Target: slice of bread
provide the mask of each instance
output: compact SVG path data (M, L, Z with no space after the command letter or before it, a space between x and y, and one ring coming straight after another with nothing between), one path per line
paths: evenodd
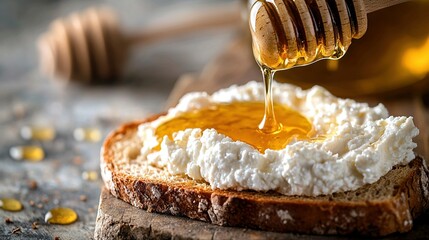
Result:
M101 172L106 186L113 195L137 207L148 211L183 216L226 226L244 227L281 232L292 232L312 234L355 234L377 236L382 236L396 232L405 232L412 229L414 219L429 207L429 183L428 178L429 172L425 162L421 157L417 157L409 165L395 167L387 174L374 184L362 186L358 190L316 197L294 196L286 196L273 192L264 193L252 191L236 191L212 190L207 183L193 180L185 176L171 176L166 170L152 166L144 159L139 154L142 142L137 135L137 126L143 122L133 122L124 125L109 135L105 141L101 153ZM159 116L155 116L144 121L152 121Z

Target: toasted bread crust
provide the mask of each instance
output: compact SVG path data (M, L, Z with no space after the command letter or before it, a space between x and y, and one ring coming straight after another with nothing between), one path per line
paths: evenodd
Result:
M108 136L103 145L101 152L101 171L106 186L113 195L139 208L145 209L149 212L156 212L187 217L225 226L235 226L282 232L293 232L311 234L355 234L377 236L382 236L396 232L405 232L411 230L415 218L428 208L429 188L428 178L429 172L423 159L419 156L409 164L411 170L398 187L392 197L378 200L356 201L337 201L332 197L290 197L271 192L267 193L261 193L250 191L239 192L235 191L211 190L211 189L184 183L169 183L134 177L115 171L116 167L112 145L123 137L127 133L136 132L139 124L157 119L159 114L143 121L132 122L122 126Z

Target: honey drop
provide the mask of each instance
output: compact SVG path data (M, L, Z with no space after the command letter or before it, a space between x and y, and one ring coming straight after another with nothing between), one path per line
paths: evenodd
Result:
M258 127L265 112L265 107L263 102L235 102L227 104L219 104L207 108L184 113L162 124L156 129L156 133L159 143L166 134L171 140L173 133L190 128L195 128L208 129L212 128L236 141L242 141L254 147L263 153L267 149L278 150L283 148L294 139L309 139L313 136L312 124L301 114L285 106L277 104L273 104L273 109L276 113L277 121L282 127L274 131L264 131Z
M84 180L91 181L96 181L98 178L98 173L95 171L85 171L83 172L82 173L82 177Z
M99 129L95 128L78 128L74 130L74 138L78 141L97 142L101 140L101 133Z
M26 140L34 140L47 141L51 141L55 138L56 134L56 132L54 128L50 127L35 127L25 126L21 128L20 133L22 138Z
M64 208L60 207L58 208L54 208L47 212L45 216L45 222L47 222L51 224L54 224L65 225L73 223L78 219L78 215L77 214L73 209L69 208Z
M15 146L10 148L9 152L11 157L16 160L25 160L29 161L36 162L43 160L45 156L45 152L44 151L41 147L37 146Z
M23 207L20 201L16 199L10 198L1 198L0 201L0 208L7 211L19 211L23 209Z

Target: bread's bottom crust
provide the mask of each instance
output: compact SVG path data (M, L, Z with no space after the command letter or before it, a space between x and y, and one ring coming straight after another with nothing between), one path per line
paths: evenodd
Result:
M412 229L413 219L422 213L428 206L427 185L428 172L421 159L417 159L410 163L419 167L413 166L415 172L407 180L405 185L400 188L395 196L385 200L361 202L346 202L322 201L311 198L294 199L280 198L276 200L272 198L264 199L248 198L249 193L245 194L228 191L210 191L191 188L169 186L165 184L132 179L113 175L114 188L109 189L112 194L136 207L145 209L149 212L155 212L188 217L224 226L232 226L245 227L280 232L293 232L311 234L355 234L377 236L382 236L396 232L406 232Z

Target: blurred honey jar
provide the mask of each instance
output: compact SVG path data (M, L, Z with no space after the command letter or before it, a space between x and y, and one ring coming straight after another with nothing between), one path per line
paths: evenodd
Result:
M373 95L379 96L394 95L410 95L429 91L429 0L414 0L368 14L368 30L362 38L353 40L344 57L339 60L323 60L304 67L297 67L283 71L278 71L275 76L276 81L295 84L305 88L315 85L320 85L326 88L334 94L341 97L353 97ZM249 10L254 0L248 0L246 5Z

